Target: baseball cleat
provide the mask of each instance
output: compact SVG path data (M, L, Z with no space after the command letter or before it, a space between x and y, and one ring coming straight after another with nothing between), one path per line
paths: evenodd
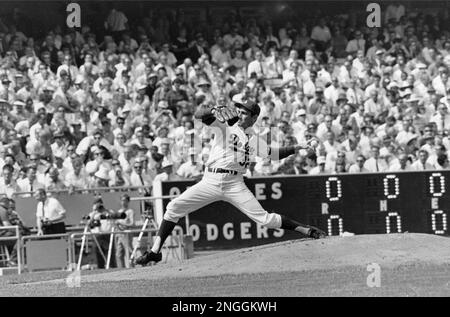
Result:
M162 254L160 251L159 253L149 252L145 251L143 255L136 259L135 263L143 266L147 265L150 262L154 262L156 263L161 261L162 259Z
M314 228L314 227L310 229L308 236L314 239L319 239L324 238L328 235L325 232L317 228Z

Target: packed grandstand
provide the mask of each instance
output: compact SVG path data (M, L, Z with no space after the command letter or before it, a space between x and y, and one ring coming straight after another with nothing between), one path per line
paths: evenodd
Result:
M157 10L138 19L129 17L119 6L113 5L102 19L103 29L92 27L86 19L80 28L68 28L64 25L57 25L41 32L40 37L30 33L34 26L19 8L0 20L0 108L0 193L9 197L28 195L39 187L51 191L114 187L152 187L152 182L201 177L208 158L212 134L208 127L196 124L193 115L200 105L227 106L247 100L257 101L262 109L254 131L273 145L285 146L317 139L316 153L302 151L282 161L258 158L251 164L246 177L291 174L323 174L448 169L450 117L448 110L450 97L450 33L445 15L419 12L401 4L389 4L383 11L381 28L370 28L345 14L315 16L306 20L291 18L280 21L242 16L233 11L219 17L209 16L214 26L207 29L197 27L194 19L175 9L170 20L157 15Z

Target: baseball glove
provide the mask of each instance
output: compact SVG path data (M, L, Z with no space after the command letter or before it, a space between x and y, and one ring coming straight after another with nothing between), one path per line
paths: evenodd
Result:
M238 114L236 108L231 106L232 107L218 107L213 109L213 114L217 120L218 120L223 123L226 122L230 125L234 124L236 121Z

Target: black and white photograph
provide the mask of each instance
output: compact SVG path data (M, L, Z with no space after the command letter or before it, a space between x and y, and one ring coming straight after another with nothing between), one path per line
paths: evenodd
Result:
M163 312L206 314L221 312L281 312L289 303L277 300L307 297L450 297L450 97L450 1L316 1L248 0L172 1L140 0L118 1L0 1L0 297L145 297L163 300Z

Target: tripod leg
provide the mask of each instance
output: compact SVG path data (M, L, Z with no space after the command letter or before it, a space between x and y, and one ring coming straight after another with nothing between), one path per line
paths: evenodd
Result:
M81 248L80 249L79 258L77 266L77 267L78 272L81 268L81 263L83 255L83 251L86 243L86 234L88 231L88 225L86 225L84 229L82 240Z
M125 255L125 266L126 268L130 268L130 238L129 233L126 233L125 237L126 237Z
M149 218L146 218L146 219L143 225L140 233L138 237L138 242L136 246L133 249L132 253L130 257L130 262L133 261L134 258L138 247L143 236L144 232L149 222Z
M110 240L108 250L106 265L106 269L109 269L110 267L110 263L112 250L114 238L114 232L115 228L113 227L111 231L110 238Z

